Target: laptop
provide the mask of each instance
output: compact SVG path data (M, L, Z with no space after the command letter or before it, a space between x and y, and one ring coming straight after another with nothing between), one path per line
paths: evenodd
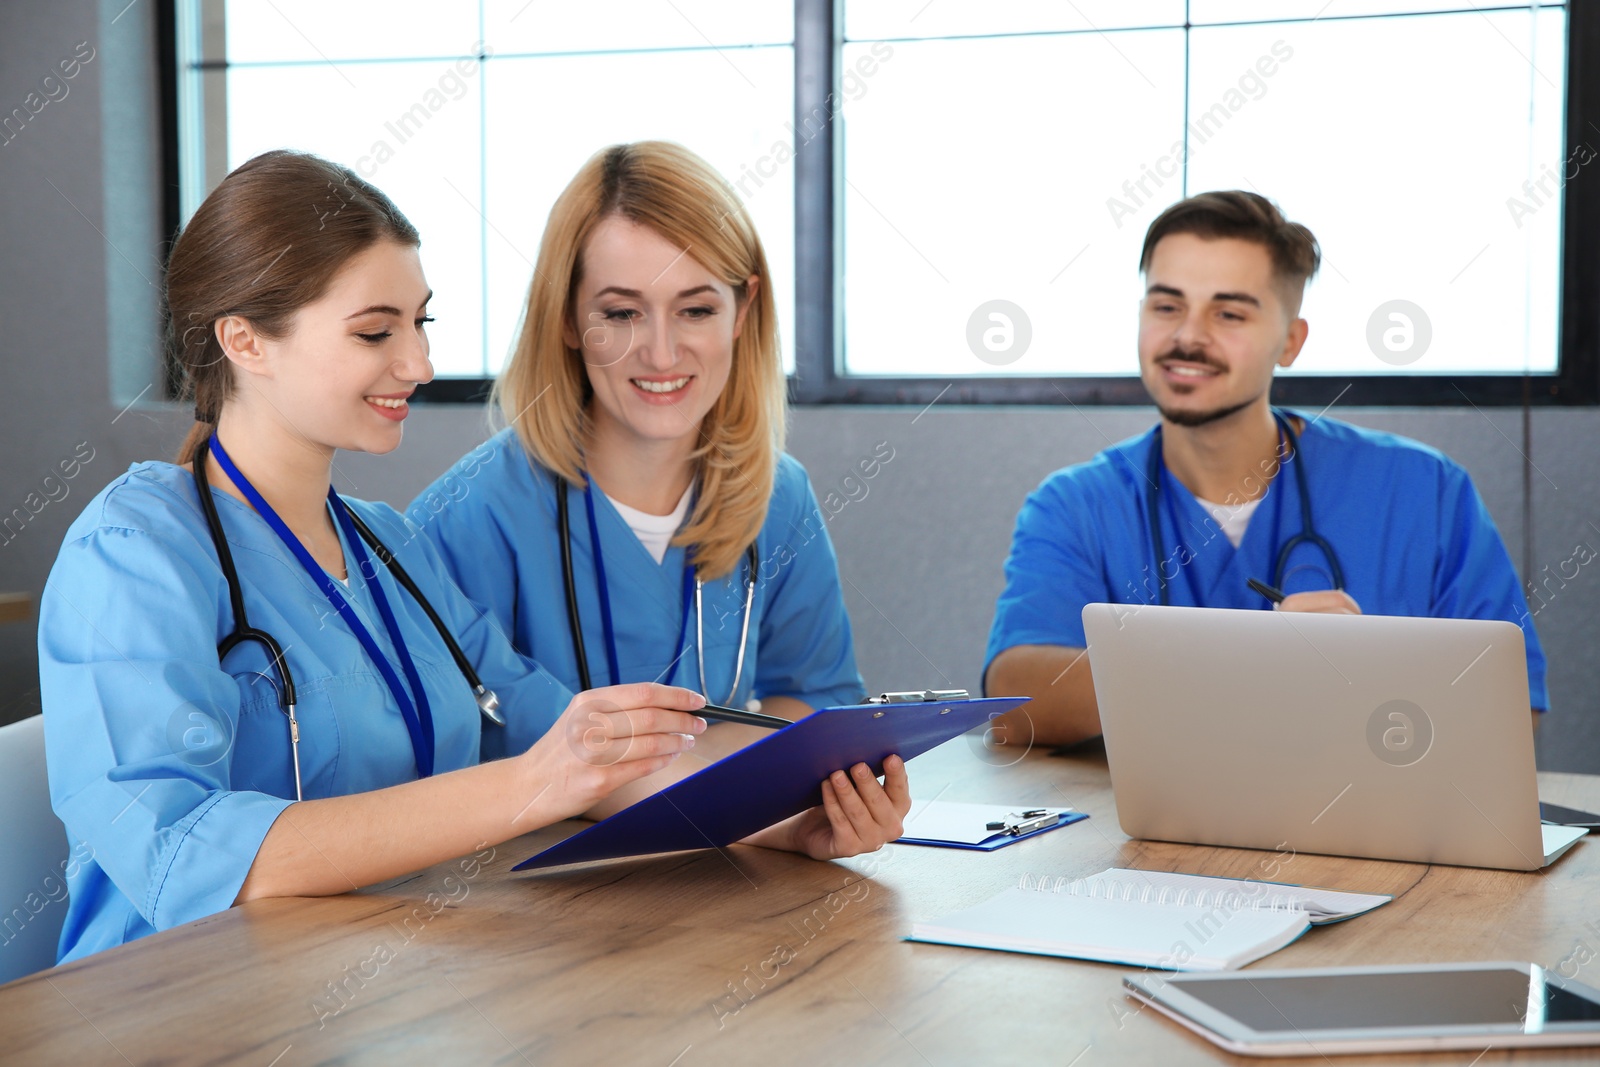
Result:
M1117 811L1123 831L1133 837L1199 844L1531 871L1551 863L1585 834L1585 829L1540 824L1523 634L1509 622L1130 605L1090 604L1082 612Z

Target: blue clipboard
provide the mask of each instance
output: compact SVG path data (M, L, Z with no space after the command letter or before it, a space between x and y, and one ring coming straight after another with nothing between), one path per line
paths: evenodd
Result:
M880 774L883 760L893 753L909 759L1027 702L1025 696L908 703L868 704L820 709L521 862L513 871L591 861L726 846L822 802L820 783L832 772L863 762Z
M900 837L895 843L923 846L982 851L992 851L1057 830L1089 817L1087 813L1071 811L1063 811L1058 822L1026 833L1014 835L999 831L983 841L974 843L933 838L921 838L909 836Z

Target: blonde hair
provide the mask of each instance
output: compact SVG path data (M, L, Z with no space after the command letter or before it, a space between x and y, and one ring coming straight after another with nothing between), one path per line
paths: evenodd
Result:
M728 382L700 425L700 441L692 454L699 486L696 507L673 543L691 545L691 558L704 580L731 573L764 524L785 434L786 388L781 360L771 278L755 225L727 182L703 159L674 142L649 141L606 147L588 160L558 198L547 221L514 350L494 389L494 400L533 460L573 484L584 485L583 443L591 427L587 407L593 396L580 351L566 346L563 328L572 322L575 292L583 270L582 249L600 221L615 215L649 228L680 248L733 289L740 306L750 303L734 346ZM752 298L746 282L752 275L761 280Z

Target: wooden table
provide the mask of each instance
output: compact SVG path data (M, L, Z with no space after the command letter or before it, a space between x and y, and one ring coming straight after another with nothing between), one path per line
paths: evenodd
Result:
M1600 982L1600 844L1583 841L1547 872L1529 874L1130 841L1117 826L1103 755L1029 755L1010 768L962 739L912 762L917 796L1031 805L1073 805L1093 818L991 854L902 846L832 865L747 847L512 876L508 867L578 827L564 823L498 848L485 864L456 860L379 890L337 897L256 902L0 988L0 1061L7 1063L251 1064L268 1067L314 1064L706 1064L1103 1065L1239 1061L1121 996L1124 967L904 942L910 923L973 904L1029 876L1082 876L1115 866L1277 879L1397 897L1368 916L1313 931L1256 967L1499 959L1534 961ZM1340 1063L1595 1063L1595 1049L1349 1058ZM1600 778L1546 773L1539 784L1545 800L1600 808Z
M0 592L0 623L18 622L27 621L32 618L32 598L30 594L22 592Z

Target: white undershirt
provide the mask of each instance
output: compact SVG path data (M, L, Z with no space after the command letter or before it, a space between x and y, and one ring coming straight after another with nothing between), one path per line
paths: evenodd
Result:
M1197 501L1204 507L1236 550L1241 543L1250 519L1264 497L1236 505L1219 504L1196 497Z
M692 484L685 491L672 512L663 516L653 515L622 504L607 494L607 498L655 561L659 564L663 561L672 539L681 526L687 514L693 488Z

